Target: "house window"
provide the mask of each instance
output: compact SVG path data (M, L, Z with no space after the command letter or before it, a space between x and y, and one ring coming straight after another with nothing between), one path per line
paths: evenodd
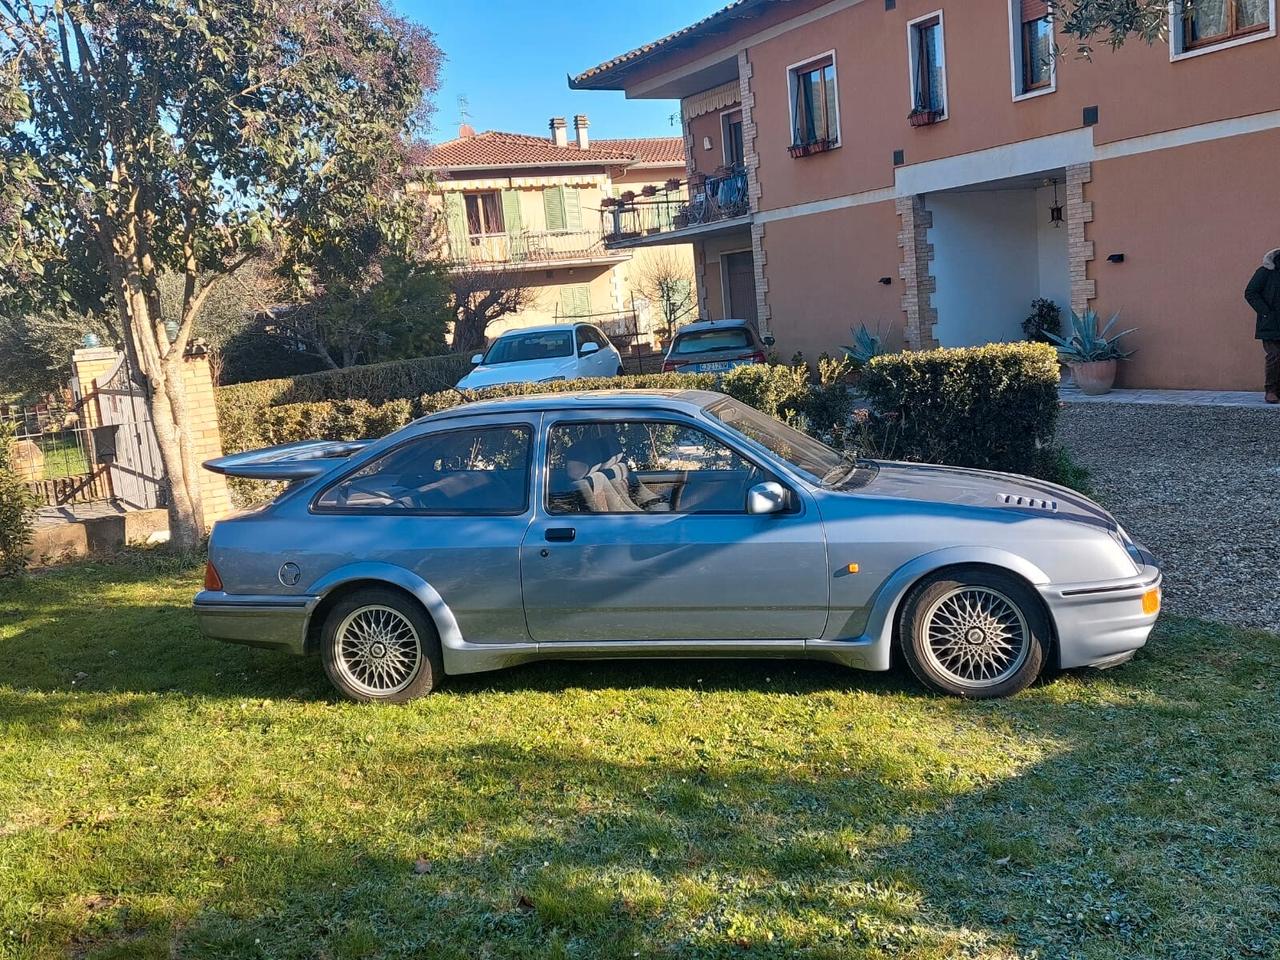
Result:
M1029 93L1051 87L1054 79L1054 57L1055 53L1052 22L1047 0L1013 0L1018 7L1020 48L1019 53L1020 93Z
M739 169L745 166L745 145L743 137L743 119L741 110L736 110L724 114L722 119L723 129L724 159L726 167Z
M1271 30L1272 0L1184 0L1182 8L1182 46L1184 50L1191 50L1244 38Z
M839 144L839 130L836 73L834 54L793 68L789 72L792 100L792 146L834 146Z
M945 119L947 114L945 79L945 57L942 14L936 13L911 22L909 26L909 53L911 58L912 116L924 115L934 119Z
M497 192L465 194L466 215L468 231L471 237L497 235L505 233L500 196Z

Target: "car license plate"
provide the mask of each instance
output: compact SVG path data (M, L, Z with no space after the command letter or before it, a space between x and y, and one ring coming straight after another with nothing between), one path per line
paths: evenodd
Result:
M695 364L691 367L694 372L705 373L714 373L725 372L733 369L738 366L743 365L744 361L720 361Z

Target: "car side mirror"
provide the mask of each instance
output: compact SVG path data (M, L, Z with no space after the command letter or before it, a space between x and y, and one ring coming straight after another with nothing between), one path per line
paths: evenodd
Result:
M754 486L748 491L747 506L747 513L754 515L764 515L782 512L787 509L789 500L789 493L783 485L774 481L767 481Z
M769 347L773 347L776 343L776 338L770 335L762 337L762 340L765 346Z
M588 341L581 346L579 350L579 356L588 356L597 352L600 350L600 345L592 341Z
M474 365L480 365L483 361L485 355L478 353L471 357L471 363Z

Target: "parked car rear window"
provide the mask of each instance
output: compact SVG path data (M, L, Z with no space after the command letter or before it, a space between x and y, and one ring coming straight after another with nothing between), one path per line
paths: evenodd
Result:
M729 328L722 330L706 330L678 335L672 350L673 355L684 355L716 351L749 349L752 345L750 334L745 328Z
M489 365L525 361L532 361L572 356L574 351L572 330L503 336L494 342L485 356L483 363Z
M397 447L331 486L315 501L318 509L339 512L409 512L451 515L523 514L528 504L531 430L522 426L499 426L486 428L458 430L429 435Z

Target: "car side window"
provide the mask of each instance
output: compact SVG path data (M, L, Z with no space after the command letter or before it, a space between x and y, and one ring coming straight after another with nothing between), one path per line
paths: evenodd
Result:
M553 514L630 513L746 513L747 491L766 477L762 471L707 432L689 424L654 420L632 420L613 422L567 423L552 425L548 435L548 511Z
M590 327L580 326L575 329L575 340L576 348L579 352L585 343L592 342Z
M610 342L606 335L600 329L593 327L588 328L589 336L603 349L610 346Z
M521 514L527 509L531 452L531 429L525 426L497 426L435 433L400 445L329 487L314 502L318 510L341 512L400 512L457 515Z

